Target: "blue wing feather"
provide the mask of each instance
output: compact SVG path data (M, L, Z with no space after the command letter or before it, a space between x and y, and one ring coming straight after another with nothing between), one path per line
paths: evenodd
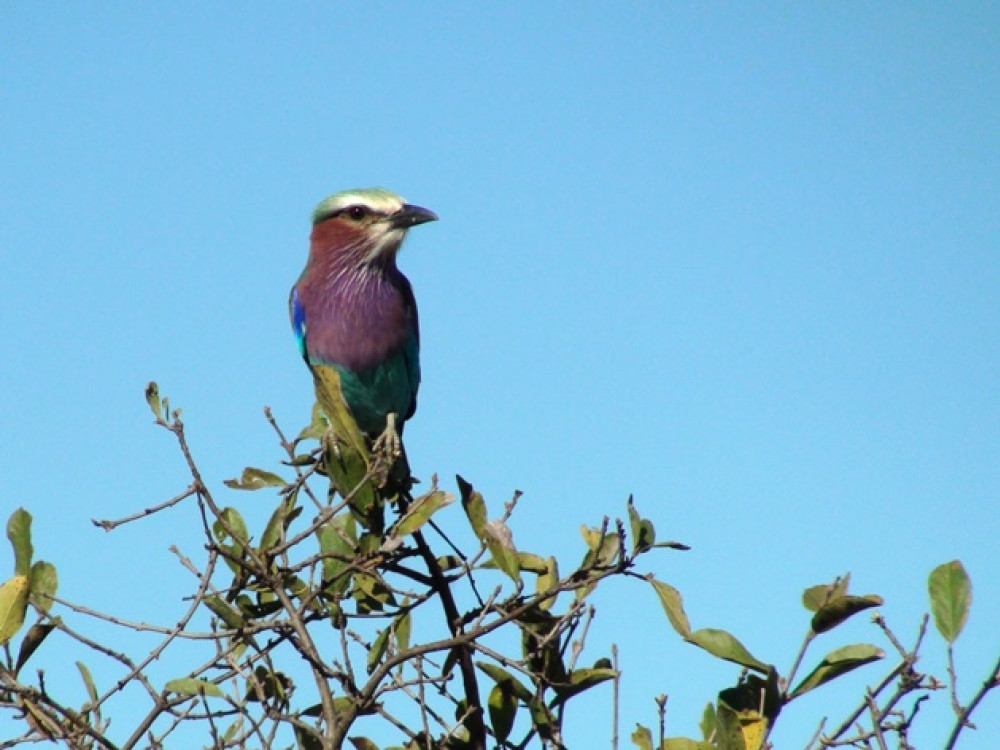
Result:
M308 357L306 345L306 326L305 311L298 297L297 287L293 286L290 295L289 306L291 322L296 340L297 345L301 355L308 362Z

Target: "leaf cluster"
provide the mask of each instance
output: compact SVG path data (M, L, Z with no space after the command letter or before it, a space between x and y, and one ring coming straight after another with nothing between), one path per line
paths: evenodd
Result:
M457 476L455 494L439 486L436 476L420 494L394 431L372 441L360 432L343 402L336 370L319 367L315 371L317 402L310 424L290 440L266 409L283 454L275 469L249 467L224 484L233 500L222 503L204 480L187 442L184 424L153 382L145 392L156 424L173 435L190 473L188 486L164 503L119 520L94 522L109 531L183 504L200 520L202 556L195 559L172 547L179 563L197 582L180 619L164 626L135 623L56 598L56 567L33 559L29 514L21 509L12 514L6 526L14 557L14 575L0 586L0 641L7 658L0 668L0 709L17 713L25 732L0 748L47 739L82 748L160 747L196 732L200 743L219 748L272 747L378 749L374 736L394 735L395 749L565 748L564 731L578 696L607 682L614 686L615 715L621 673L614 653L584 660L595 591L613 577L652 590L676 636L710 656L736 665L738 676L705 707L698 739L665 736L666 695L659 698L659 736L639 724L630 739L641 750L760 750L782 712L802 696L866 665L885 659L885 649L863 643L835 645L798 677L814 639L830 637L849 618L883 604L880 596L851 594L849 575L805 590L801 599L809 617L803 642L787 671L755 655L734 635L719 628L693 627L677 588L636 568L652 552L689 549L680 542L658 540L655 525L628 500L623 518L583 527L580 559L572 564L516 545L511 523L520 495L493 509L473 484ZM894 733L903 748L917 706L944 683L915 669L924 629L911 649L903 648L878 614L873 620L899 656L894 668L867 694L858 711L829 732L821 725L809 746L867 745ZM951 697L957 715L952 744L996 679L1000 663L974 698L963 704L954 689L952 649L970 614L971 583L960 561L935 568L928 582L933 621L948 645ZM58 700L65 687L24 682L23 667L54 637L74 642L105 664L99 672L78 661L87 700L76 708ZM146 654L128 655L65 624L69 617L153 635L158 641ZM145 697L145 712L136 725L113 737L108 709L131 686ZM267 519L257 528L243 512L269 502ZM196 659L178 659L180 641L200 647ZM154 663L169 663L174 674L158 679L150 669ZM454 524L467 543L457 545L443 527ZM11 650L33 607L37 618ZM107 661L121 673L109 678Z

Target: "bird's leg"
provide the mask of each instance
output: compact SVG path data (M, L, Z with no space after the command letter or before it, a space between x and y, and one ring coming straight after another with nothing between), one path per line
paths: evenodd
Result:
M391 412L387 415L386 422L386 427L382 434L377 438L373 446L373 453L379 454L385 458L387 466L391 466L401 454L401 440L396 429L396 414Z

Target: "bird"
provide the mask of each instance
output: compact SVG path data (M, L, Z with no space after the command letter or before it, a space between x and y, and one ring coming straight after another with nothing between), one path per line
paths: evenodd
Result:
M410 228L439 219L433 211L406 202L402 197L382 187L341 191L322 200L313 211L308 260L289 295L289 314L299 352L311 370L319 366L331 367L339 374L342 397L360 430L373 441L388 433L398 442L404 423L415 413L420 379L420 337L417 307L411 284L397 267L397 255Z

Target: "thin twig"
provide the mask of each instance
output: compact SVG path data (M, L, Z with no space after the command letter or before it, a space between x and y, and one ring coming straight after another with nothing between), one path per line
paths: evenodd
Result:
M1000 656L997 661L992 667L991 671L968 705L961 711L945 746L945 750L953 750L959 735L969 724L969 718L975 709L990 690L1000 686Z
M175 505L187 498L197 493L198 489L197 484L192 484L185 491L166 501L158 505L149 507L131 515L117 520L103 520L91 519L92 524L101 528L106 531L110 531L121 525L141 519Z

